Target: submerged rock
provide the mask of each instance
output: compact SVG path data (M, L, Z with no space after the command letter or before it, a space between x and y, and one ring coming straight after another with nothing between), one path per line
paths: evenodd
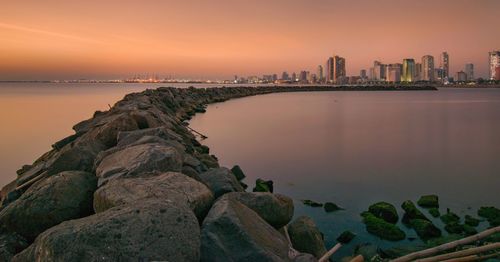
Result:
M414 229L418 236L423 240L427 240L433 238L440 237L441 235L441 230L438 228L431 222L427 220L421 219L414 219L412 220L411 221L410 226Z
M437 195L423 195L425 196L421 196L417 203L419 206L427 208L439 208L439 200Z
M231 192L243 192L244 190L229 169L225 168L213 168L208 171L200 174L200 177L213 193L215 198L217 198L224 194Z
M460 217L454 213L447 209L447 213L441 216L440 218L443 223L446 224L446 225L455 223L455 224L460 222Z
M329 213L330 212L339 211L337 210L341 210L344 209L340 207L334 203L330 202L326 202L323 206L324 210Z
M209 212L202 225L201 242L201 261L288 261L289 246L286 238L275 229L264 221L260 216L251 209L234 199L223 197L216 202Z
M500 209L490 206L488 207L481 207L478 211L478 215L487 219L490 225L490 226L494 227L496 226L500 226Z
M254 188L253 187L253 192L269 192L273 193L273 181L271 180L266 180L268 181L259 178L259 179L256 180L256 184Z
M318 202L316 202L312 200L304 199L306 200L301 200L301 202L305 205L313 207L323 207L323 204Z
M479 225L480 221L480 220L469 215L466 215L465 218L465 224L467 224L467 225L475 227Z
M278 194L274 194L266 192L234 192L225 194L221 199L227 198L229 199L233 199L243 204L251 209L259 215L263 219L272 226L277 229L281 228L289 223L293 217L294 207L292 199L286 196Z
M187 208L176 206L168 201L160 200L152 201L138 201L133 205L119 206L98 214L80 219L65 222L42 233L30 247L14 257L13 262L34 261L181 261L198 261L200 256L200 233L197 220L193 213Z
M174 172L168 172L158 175L145 177L123 178L112 180L97 190L94 195L94 210L99 213L113 207L154 198L171 201L177 205L185 205L192 210L201 221L211 206L214 199L212 192L203 184L183 174Z
M288 231L293 247L297 250L301 252L308 253L313 255L317 258L319 258L327 252L322 234L316 226L313 220L309 217L305 216L301 216L296 219L288 225Z
M361 215L366 226L366 230L370 233L375 235L383 239L393 241L397 241L402 240L406 238L406 234L397 226L391 223L387 222L381 218L377 217L370 212L363 212Z
M438 208L431 208L430 207L429 212L432 216L436 218L440 216L440 212Z
M387 222L394 224L398 221L399 217L397 213L396 209L392 204L385 202L379 202L374 204L369 207L369 212L373 214L373 215L386 221Z
M429 220L421 211L417 209L417 208L412 201L408 200L404 202L403 203L401 207L405 212L405 213L402 220L405 224L409 225L411 222L411 220L416 219Z
M97 186L97 180L94 175L86 172L76 171L66 171L40 181L31 186L19 199L9 205L0 212L0 226L7 231L16 232L31 242L36 238L36 236L47 229L67 220L78 218L93 214L92 202L93 194Z

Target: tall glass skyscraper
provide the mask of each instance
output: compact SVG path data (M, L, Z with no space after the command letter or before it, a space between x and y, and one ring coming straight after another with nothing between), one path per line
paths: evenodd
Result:
M443 79L445 79L449 78L449 56L447 52L443 52L440 57L440 67L443 71Z
M489 52L489 70L490 80L494 80L499 78L500 77L496 75L496 68L500 66L500 51L491 51L493 52Z
M434 81L434 69L435 71L434 62L434 57L430 55L427 55L422 57L422 76L421 80L428 81Z
M416 80L414 78L415 74L415 60L413 59L404 59L403 62L403 68L402 72L401 81L406 82L412 82Z

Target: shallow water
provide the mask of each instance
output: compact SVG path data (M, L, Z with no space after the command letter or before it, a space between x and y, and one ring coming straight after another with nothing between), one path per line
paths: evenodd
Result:
M381 240L366 233L359 214L376 201L387 201L397 206L401 216L403 212L399 207L404 200L410 199L415 201L423 194L439 194L442 214L448 208L460 215L475 214L477 208L483 205L500 205L500 89L442 89L437 91L387 92L321 92L273 94L232 100L222 103L210 105L206 113L196 115L191 122L191 127L209 137L203 141L224 166L240 165L247 175L245 182L252 186L257 178L272 179L275 184L275 191L291 196L295 201L296 215L311 215L326 237L328 247L332 246L340 233L348 229L356 232L358 237L336 257L349 254L356 243L371 242L385 247L409 243L408 239L397 243ZM303 206L298 200L309 199L322 202L331 201L343 206L346 210L326 214L323 209ZM414 231L405 229L408 237L416 237ZM419 239L410 243L419 244Z

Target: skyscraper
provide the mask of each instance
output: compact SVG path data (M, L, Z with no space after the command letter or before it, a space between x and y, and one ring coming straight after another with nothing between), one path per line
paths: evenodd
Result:
M413 81L418 81L422 80L422 63L416 63L415 66L415 72Z
M388 66L387 64L386 75L386 81L391 82L400 82L401 80L401 73L400 64L389 64Z
M491 51L493 52L489 52L489 69L490 80L494 80L497 79L496 69L499 65L500 67L500 51Z
M367 77L367 73L365 69L361 69L363 70L360 70L360 76L362 79L366 79Z
M323 66L319 65L318 64L317 73L317 79L318 77L317 81L322 82L324 78Z
M406 82L412 82L414 81L415 71L415 63L414 59L407 58L409 59L403 59L403 68L402 72L401 81Z
M467 81L467 76L465 72L464 71L460 71L458 72L457 73L457 81L459 82L463 82Z
M474 79L474 65L471 63L469 63L465 65L465 71L467 78L468 81L473 81Z
M379 61L374 61L374 64L373 68L374 72L373 76L373 80L382 80L382 63Z
M440 57L440 67L443 71L443 80L449 77L449 56L447 52L443 52Z
M333 83L334 75L334 61L333 57L329 57L326 63L326 82L331 83Z
M433 81L435 80L434 75L435 68L434 65L434 57L430 55L427 55L422 57L422 76L421 80L426 81Z
M338 56L332 56L334 57L330 57L327 61L327 81L331 83L336 83L338 78L345 77L346 75L345 62L345 58Z

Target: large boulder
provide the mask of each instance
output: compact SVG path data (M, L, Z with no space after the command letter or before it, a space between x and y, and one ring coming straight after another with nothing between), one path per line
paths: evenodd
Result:
M204 221L202 226L201 249L201 261L285 261L289 260L288 255L290 248L286 238L275 229L264 221L258 214L243 204L231 198L221 198L213 206Z
M264 192L232 192L224 195L222 198L227 198L236 200L253 210L255 212L268 223L277 229L278 229L288 224L291 220L293 216L294 210L293 199L283 195Z
M211 189L214 194L215 198L217 198L222 195L226 193L233 192L243 192L244 190L230 170L226 168L222 167L223 168L213 168L205 172L200 174L200 177L205 183Z
M325 245L322 233L319 230L312 219L306 216L300 216L288 225L288 231L293 247L298 251L311 254L318 258L322 257L327 251Z
M412 220L411 221L411 226L422 240L428 240L432 238L436 238L441 236L441 230L438 228L431 222L427 220L421 219L414 219Z
M392 241L396 241L405 239L406 235L397 225L388 222L383 219L376 216L370 212L364 212L361 214L363 218L363 222L366 226L366 230L370 233L375 235L383 239Z
M10 261L14 255L20 252L28 246L28 244L26 240L22 237L15 233L0 233L0 261Z
M421 196L417 203L419 206L427 208L439 208L439 199L437 195L423 195L425 196Z
M369 208L369 212L371 213L377 217L382 219L388 222L393 224L397 223L397 222L399 218L396 209L392 204L385 202L377 202L379 203L372 204Z
M214 198L212 192L203 184L183 174L174 172L169 172L158 175L145 177L121 178L112 180L101 187L94 193L94 208L97 213L102 212L115 206L132 203L136 201L141 201L152 198L164 200L169 200L178 205L185 205L192 209L198 218L202 219L208 212L212 204Z
M147 144L141 144L125 148L121 150L109 155L102 160L97 167L96 174L98 176L100 185L113 178L124 176L127 177L133 177L152 172L181 171L182 167L182 155L173 147L157 143L149 143Z
M79 171L66 171L40 181L31 186L19 199L9 205L0 212L0 224L3 229L16 232L31 242L39 234L47 229L67 220L78 218L93 214L92 201L94 192L97 186L96 178L93 174Z
M42 233L30 247L14 257L13 261L110 261L199 261L200 247L200 233L197 220L192 211L185 207L178 206L168 201L154 200L150 201L139 201L132 205L119 206L98 214L84 218L65 222Z

